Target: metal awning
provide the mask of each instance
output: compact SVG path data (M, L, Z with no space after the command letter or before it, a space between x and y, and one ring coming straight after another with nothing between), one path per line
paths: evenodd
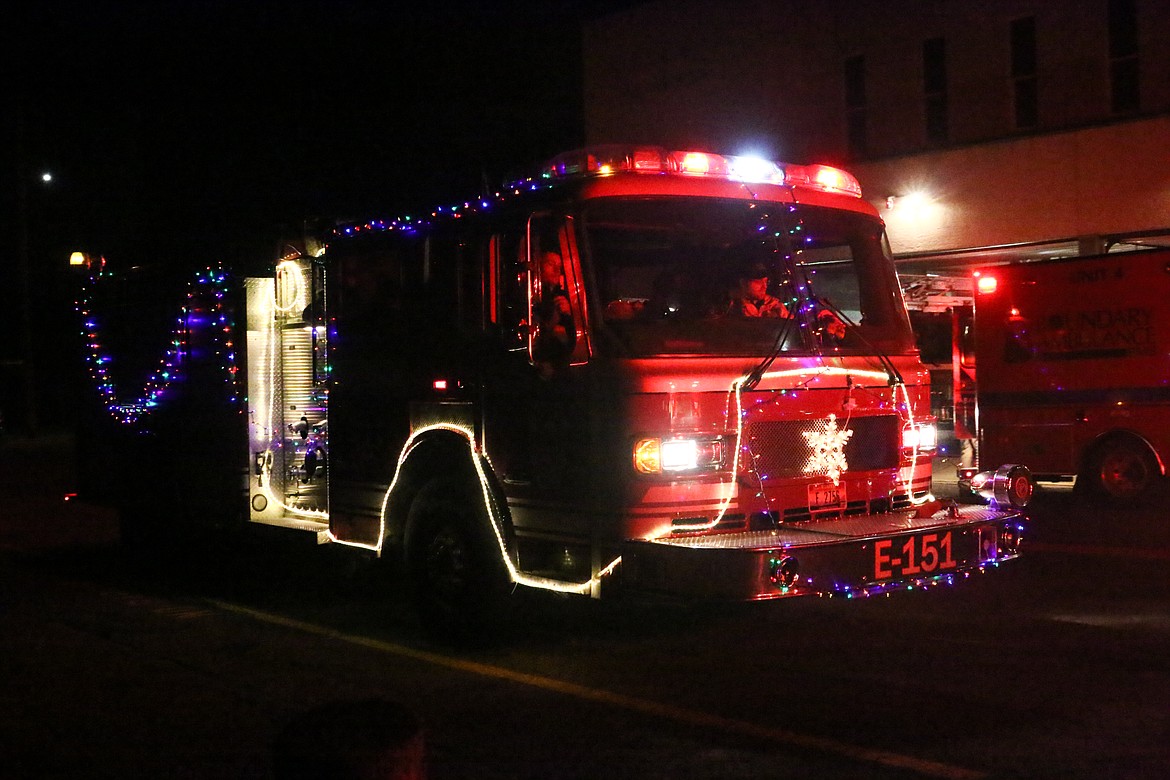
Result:
M1053 240L902 254L894 257L907 305L913 311L944 311L948 308L972 303L972 270L980 267L1139 250L1145 248L1170 248L1170 228L1157 231L1071 238Z

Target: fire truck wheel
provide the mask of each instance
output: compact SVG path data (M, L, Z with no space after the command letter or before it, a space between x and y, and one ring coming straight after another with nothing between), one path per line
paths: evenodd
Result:
M406 563L414 593L415 605L425 630L440 640L464 643L485 639L498 627L505 612L509 580L498 545L490 528L478 493L449 480L434 480L421 491L412 504L407 520Z
M1157 460L1148 445L1136 438L1122 435L1106 439L1099 444L1088 457L1085 469L1078 478L1078 482L1084 481L1085 486L1092 495L1115 502L1132 502L1144 497L1152 488L1159 474Z

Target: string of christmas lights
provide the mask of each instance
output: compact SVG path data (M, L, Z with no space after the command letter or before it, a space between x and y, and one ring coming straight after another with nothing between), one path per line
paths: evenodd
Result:
M133 397L120 394L111 367L118 362L104 344L99 316L94 306L96 288L100 283L113 277L112 273L99 270L89 276L74 307L82 321L90 376L107 410L113 418L124 425L136 425L162 404L170 388L184 378L184 363L190 359L189 343L196 328L206 328L226 387L228 401L234 406L239 403L237 358L235 346L235 324L225 297L230 285L229 275L220 268L209 268L200 272L189 282L185 300L181 305L166 348L155 369L146 377L140 393Z
M575 173L560 165L559 169L550 168L532 176L523 177L507 182L505 188L492 194L449 206L439 206L424 217L404 216L389 220L375 219L364 222L336 226L332 231L333 238L353 238L364 233L401 231L410 234L430 228L438 219L459 219L469 214L478 214L525 193L549 188L563 181L564 177Z

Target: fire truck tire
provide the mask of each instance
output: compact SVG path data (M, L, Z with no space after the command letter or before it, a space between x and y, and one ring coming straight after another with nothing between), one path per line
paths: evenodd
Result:
M408 513L405 546L407 570L411 581L415 606L425 631L440 640L461 643L485 639L499 627L506 612L510 580L500 550L485 513L479 491L451 479L435 479L426 485L415 498Z
M1119 503L1126 503L1136 501L1146 496L1157 482L1160 472L1156 457L1147 444L1136 437L1128 435L1117 435L1105 439L1095 446L1087 458L1084 469L1078 477L1078 485L1082 484L1091 496Z

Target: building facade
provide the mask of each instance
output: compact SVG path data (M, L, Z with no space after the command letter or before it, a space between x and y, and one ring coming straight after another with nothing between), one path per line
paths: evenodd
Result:
M1170 48L1170 0L984 0L802 0L662 0L640 4L592 22L583 37L586 142L633 141L844 165L859 177L867 197L884 211L893 250L907 271L959 267L976 262L1099 252L1125 240L1170 244Z

